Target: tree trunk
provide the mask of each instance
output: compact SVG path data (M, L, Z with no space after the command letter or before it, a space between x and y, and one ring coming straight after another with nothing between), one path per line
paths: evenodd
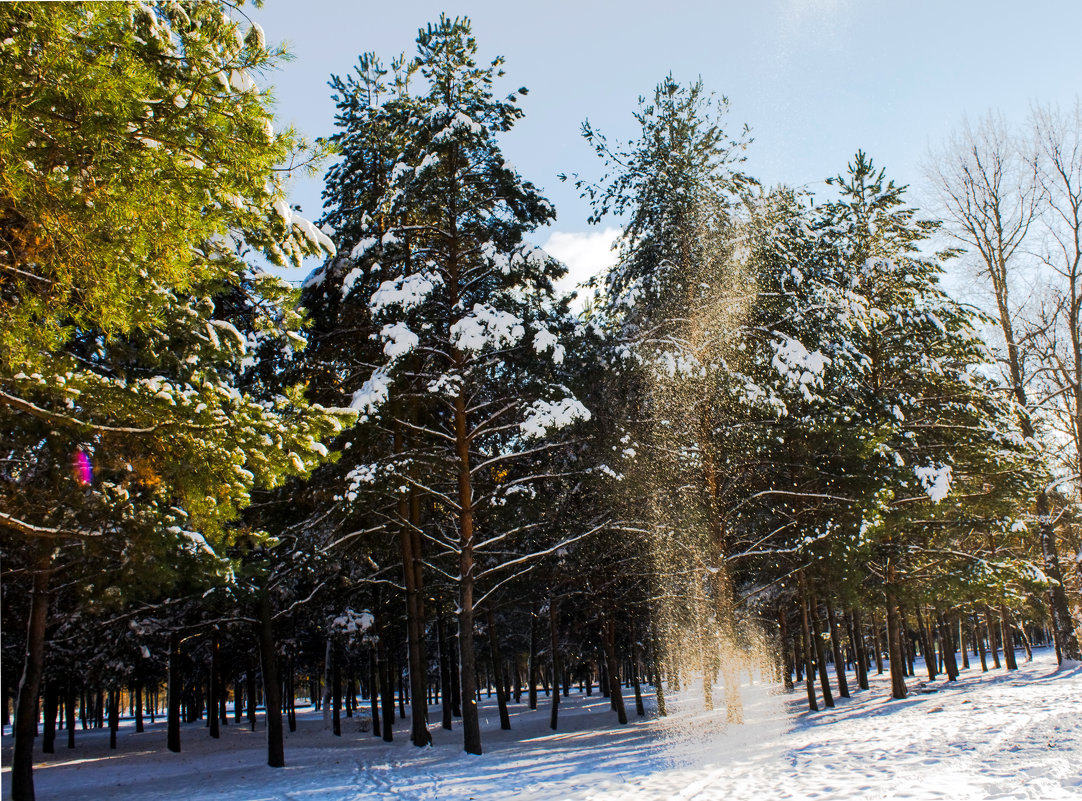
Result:
M986 653L979 616L974 612L970 618L970 628L973 641L981 662L982 672L988 672Z
M34 572L23 672L19 685L14 727L15 742L12 759L11 798L15 801L34 801L33 769L33 742L37 726L37 703L44 663L45 638L49 601L48 592L50 573L50 560L44 549L37 562Z
M49 681L44 684L43 697L43 710L44 726L42 741L42 753L54 754L55 750L56 727L59 701L59 692L55 689L55 682Z
M908 694L905 678L903 665L905 657L902 651L901 626L899 611L893 596L893 592L887 587L886 596L888 655L891 679L892 697L896 699L905 699Z
M921 639L921 645L928 674L930 681L934 681L937 676L935 653L933 638L931 633L930 624L926 622L924 616L922 615L919 603L915 608L915 615Z
M378 662L377 650L374 647L370 649L369 658L369 698L371 711L372 727L373 736L381 737L381 731L379 707L379 676L380 672Z
M507 689L503 667L503 660L500 652L497 633L495 627L494 616L490 608L486 608L486 619L488 631L490 651L490 656L493 666L494 677L500 720L501 730L507 730L511 728L507 706Z
M136 733L141 733L145 731L143 715L143 689L141 683L135 682L132 688L132 693L134 697L135 715L135 729Z
M805 671L805 683L810 711L819 711L814 684L814 654L809 621L808 602L803 574L800 573L799 580L801 592L800 602L801 606L802 636L804 647Z
M531 710L537 710L537 616L531 608L530 615L530 625L529 648L527 671L528 691L528 705Z
M1027 663L1031 662L1033 657L1031 643L1024 622L1018 629L1026 655L1026 661ZM1058 661L1062 661L1058 656Z
M997 669L1001 667L997 635L997 628L994 624L991 609L986 607L985 614L985 628L987 633L989 646L993 659L993 666Z
M937 615L940 637L940 646L943 656L945 668L949 681L956 681L959 673L955 654L955 647L952 628L949 621L937 609Z
M641 663L641 648L637 634L637 628L633 621L631 630L632 642L631 674L636 704L636 715L640 717L645 717L645 711L641 689L640 681Z
M602 623L602 641L606 662L606 672L608 676L608 684L612 706L617 713L619 723L625 725L628 721L622 695L619 678L619 671L615 647L615 622L607 616Z
M332 732L334 736L341 736L341 672L338 645L333 636L329 640L330 647L332 698Z
M251 732L256 730L257 693L256 682L256 666L253 660L249 660L248 668L246 678L246 714Z
M297 728L296 717L296 693L295 670L295 656L291 653L288 664L287 697L288 714L287 715L288 727L290 732L295 732Z
M382 737L385 742L393 742L393 729L395 721L395 692L390 661L387 651L385 633L385 629L381 626L379 630L378 649L379 656L382 720Z
M269 590L263 587L259 593L259 623L258 630L260 655L262 671L265 715L267 730L267 764L271 767L284 767L284 739L275 637L273 627L273 615Z
M1000 615L1002 634L1002 643L1006 667L1008 671L1017 670L1013 632L1010 620L1009 611L1005 605L1000 605Z
M448 640L442 610L437 614L437 630L440 666L442 727L447 730L452 730L452 718L453 712L451 702L451 655L448 651Z
M67 687L66 702L67 747L70 749L75 749L75 723L76 693L74 683L69 676Z
M782 663L781 667L782 673L783 685L786 691L792 691L794 687L793 675L794 669L790 644L791 639L788 628L787 617L787 610L783 604L778 607L777 613L779 626L779 648L781 655Z
M170 637L167 683L167 747L170 752L179 753L181 749L180 732L180 725L181 681L179 673L180 669L180 634L173 632Z
M651 622L651 645L653 656L655 696L659 718L667 716L666 700L664 694L662 675L664 664L663 666L661 639L657 629L656 622Z
M832 605L828 599L824 600L828 619L829 629L837 682L840 697L850 698L847 679L845 673L845 664L842 651L841 639L838 633L838 627Z
M967 670L970 666L969 661L969 651L963 627L963 621L964 615L959 613L953 625L957 632L959 648L962 659L962 668Z
M424 651L424 629L423 578L421 540L418 529L420 522L420 498L415 488L411 487L408 498L402 497L398 504L400 549L406 590L407 636L410 691L411 742L418 747L431 745L431 736L428 729L428 707L426 701L427 675L427 661ZM395 449L400 452L405 446L405 437L399 428L395 430Z
M234 678L234 724L239 725L243 718L243 677L238 673Z
M1056 540L1055 525L1051 518L1050 505L1047 493L1043 490L1037 495L1036 511L1039 523L1038 528L1043 560L1043 570L1052 582L1050 590L1052 601L1050 612L1053 626L1060 649L1059 653L1061 660L1082 661L1082 654L1070 611L1068 601L1064 587ZM1007 661L1009 671L1014 662L1013 643L1010 644L1011 653ZM1007 647L1006 637L1003 644Z
M882 675L884 671L883 664L883 651L881 637L881 627L878 621L876 613L873 608L872 618L873 640L877 675Z
M550 593L549 602L550 644L550 657L552 673L552 683L550 727L553 731L557 731L560 699L558 680L561 670L559 655L558 616L557 601L556 597Z
M814 643L815 643L821 691L824 699L824 703L827 708L833 708L835 705L832 692L830 688L826 663L826 651L823 641L822 632L818 609L818 603L813 597L809 603Z
M109 707L108 712L109 734L109 748L115 750L117 747L117 733L119 721L119 710L120 688L109 689Z
M861 612L858 608L854 608L849 616L853 632L852 636L856 654L857 673L858 685L861 690L867 690L869 687L867 670L869 664Z
M220 690L220 644L219 635L216 630L212 635L211 650L211 662L208 698L208 713L209 733L211 737L216 739L220 737L218 698Z

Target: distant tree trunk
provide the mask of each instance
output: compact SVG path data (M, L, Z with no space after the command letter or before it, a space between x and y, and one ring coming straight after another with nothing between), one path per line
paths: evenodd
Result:
M964 615L959 613L952 624L957 632L959 648L962 659L962 668L967 670L970 666L969 661L969 652L963 627L963 621Z
M381 732L379 706L379 673L378 658L376 650L373 646L369 654L369 695L372 723L372 730L373 736L381 737Z
M251 732L256 730L257 695L256 678L256 666L254 662L249 659L246 681L246 713Z
M1008 671L1017 670L1017 664L1015 656L1014 636L1011 624L1009 611L1005 605L1000 605L1000 617L1002 633L1002 641L1006 667Z
M395 707L394 686L390 661L388 654L385 634L386 630L381 624L379 630L378 646L380 675L382 722L382 737L385 742L393 742L393 729L395 721Z
M73 680L69 677L67 685L66 704L67 746L70 750L75 748L75 721L76 693Z
M143 689L141 683L136 681L131 688L131 692L134 702L134 707L135 729L136 733L141 733L145 731L143 715Z
M915 616L920 634L921 646L929 678L930 681L935 680L937 676L935 653L933 638L931 632L930 624L925 619L921 612L919 603L915 608Z
M1001 667L997 635L997 628L994 623L992 613L990 608L986 606L985 613L985 629L987 634L989 649L993 658L993 666L997 669Z
M219 634L216 630L212 635L211 646L211 661L208 700L208 713L209 733L211 737L216 739L220 737L218 696L220 691L220 641Z
M398 693L399 717L404 720L406 716L405 709L407 691L406 690L405 673L401 668L396 666L395 672L397 676L398 684Z
M881 637L881 627L874 609L873 608L872 618L873 640L877 675L882 675L884 671L882 658L883 652Z
M611 702L617 714L619 723L626 724L628 720L620 686L618 664L615 645L615 622L610 616L606 615L602 622L602 641L606 662L606 672L608 676L608 684Z
M906 668L906 675L911 677L915 675L915 644L909 627L905 610L899 605L900 636L901 637Z
M888 655L891 679L892 697L896 699L905 699L908 694L904 672L904 661L905 657L902 650L901 624L899 611L892 591L888 586L885 599L888 648Z
M411 707L411 742L418 747L431 745L431 736L428 729L428 707L426 702L427 668L424 637L423 564L420 535L418 530L420 523L420 497L415 488L411 487L408 498L402 498L398 504L399 526L399 538L406 591L407 635ZM401 451L405 446L405 437L399 426L395 432L396 451Z
M442 727L447 730L452 730L451 681L451 656L448 651L448 640L442 610L437 614L437 631L440 663L441 697Z
M323 688L322 695L323 729L332 728L333 702L332 654L333 642L333 634L328 633L325 642L323 668ZM377 608L376 615L378 637L382 637L382 630L379 624L381 619Z
M269 589L265 587L259 591L259 622L258 631L260 656L262 671L265 716L267 727L267 764L271 767L284 767L284 739L280 692L277 665L276 644L273 626L273 614Z
M181 700L180 657L180 635L174 632L170 636L167 682L167 747L170 752L179 753L181 749L180 732L180 704Z
M243 718L243 677L238 673L234 678L234 724L239 725Z
M970 617L970 630L973 641L981 662L982 672L988 672L986 653L979 616L974 612Z
M332 697L332 734L341 737L341 673L338 644L332 635L330 642L331 682L333 686Z
M288 664L287 695L287 703L288 711L287 715L288 727L290 732L295 732L297 728L296 715L296 692L295 669L295 658L291 653Z
M108 712L109 734L109 745L110 749L117 749L117 733L119 721L119 706L120 692L119 688L109 689L109 707Z
M37 703L44 663L45 638L49 600L48 593L50 573L49 551L43 548L38 556L34 572L23 671L18 690L18 700L15 711L14 735L15 739L12 760L11 798L15 801L34 801L33 768L33 742L37 726Z
M801 572L799 579L801 594L800 602L801 606L802 636L804 647L805 670L804 670L806 690L810 711L819 711L814 684L814 655L808 609L808 602L803 574Z
M461 671L462 667L460 659L462 645L461 638L456 630L452 630L448 637L448 646L450 658L449 662L451 673L449 692L453 717L462 717L462 694Z
M937 609L937 618L940 636L940 645L949 682L957 680L959 673L956 658L952 627L949 622Z
M783 685L786 691L792 691L794 687L793 675L794 669L790 644L791 639L787 621L787 611L784 604L778 606L777 614L779 626L780 651L782 662L781 666Z
M1030 641L1024 622L1018 628L1018 629L1026 655L1026 663L1031 662L1033 657Z
M837 623L832 605L828 597L825 604L829 627L830 637L835 667L836 676L840 697L846 698L850 697L847 680L845 673L845 665Z
M852 629L852 635L856 656L858 686L862 690L867 690L869 686L867 672L869 663L866 645L862 616L859 608L854 608L850 614L850 622Z
M813 639L815 644L821 692L824 700L824 705L828 708L833 708L835 705L832 692L830 688L826 662L826 651L823 640L818 608L818 602L812 597L809 603L812 627Z
M651 623L651 647L653 658L655 695L658 715L662 717L668 716L662 678L663 666L662 648L660 635L655 621Z
M482 749L477 700L476 662L474 646L473 597L473 579L463 582L460 588L460 599L464 601L459 612L459 659L461 666L460 680L463 724L464 749L468 754L482 754ZM472 554L467 570L472 571ZM464 559L463 568L467 567Z
M557 731L560 696L558 685L558 677L562 671L559 656L558 616L557 600L554 594L550 593L549 602L550 644L550 657L553 680L553 688L551 699L550 727L553 731Z
M531 607L530 614L529 649L527 671L528 693L528 705L531 710L537 710L537 615Z
M495 627L494 616L489 606L486 610L486 620L488 632L490 651L490 656L493 666L494 677L500 720L500 726L503 731L511 728L507 706L507 687L505 681L503 660L500 652L497 633Z
M640 683L641 659L641 646L637 634L637 628L633 621L631 630L632 644L631 673L636 704L636 712L637 716L641 717L645 716L645 711Z
M59 700L59 693L55 687L55 683L47 680L44 684L43 697L44 702L42 709L44 721L44 727L42 739L42 749L43 753L51 754L55 753L56 728Z

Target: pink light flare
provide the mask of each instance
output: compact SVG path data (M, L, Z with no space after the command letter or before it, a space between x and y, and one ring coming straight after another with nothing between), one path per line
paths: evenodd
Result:
M76 451L73 457L73 471L76 481L82 486L89 486L93 480L93 471L89 455L81 449Z

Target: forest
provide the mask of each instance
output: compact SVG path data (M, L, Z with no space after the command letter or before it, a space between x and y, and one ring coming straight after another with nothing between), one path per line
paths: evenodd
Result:
M1012 670L1039 644L1053 644L1059 661L1079 660L1082 541L1077 519L1082 459L1082 111L1036 106L1024 131L990 117L963 127L931 157L928 180L941 206L927 213L862 150L816 190L762 184L746 171L751 132L728 119L728 101L699 82L664 76L633 110L637 136L620 142L583 123L594 164L562 176L591 203L591 222L620 225L616 265L568 295L554 288L567 268L534 243L557 210L502 154L500 142L525 112L501 58L483 59L468 20L444 16L420 29L412 55L360 53L352 73L330 79L337 111L335 135L312 142L276 125L262 76L287 56L233 3L0 4L0 522L3 722L13 732L12 799L34 799L34 752L76 747L81 729L108 728L115 748L120 716L168 720L163 750L181 752L182 722L265 727L268 766L285 766L284 730L296 728L297 701L319 707L336 735L345 716L368 718L372 735L390 741L396 714L409 719L412 746L430 746L430 703L469 754L484 753L477 698L494 697L505 729L512 704L550 705L552 730L571 686L604 694L618 723L688 686L735 725L745 720L741 688L751 677L806 696L811 711L867 688L869 672L889 673L892 698L906 698L919 654L930 678L956 675L978 653L982 670ZM306 170L325 174L321 216L308 221L286 199L289 174ZM943 279L964 258L976 267L984 304L951 296ZM320 259L301 287L275 277L271 268Z

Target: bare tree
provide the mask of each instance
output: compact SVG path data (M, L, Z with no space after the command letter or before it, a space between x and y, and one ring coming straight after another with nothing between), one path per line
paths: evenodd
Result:
M1021 432L1027 440L1037 441L1036 417L1056 395L1044 393L1050 373L1072 381L1076 391L1082 380L1082 349L1075 335L1073 351L1047 347L1049 333L1058 330L1039 319L1026 321L1012 292L1025 265L1025 245L1038 224L1049 226L1064 258L1050 254L1044 261L1067 279L1063 301L1076 335L1079 331L1079 260L1068 258L1082 231L1077 224L1082 206L1082 176L1071 173L1082 167L1082 156L1077 148L1078 127L1076 123L1071 144L1062 142L1066 127L1056 114L1037 112L1034 116L1035 139L1025 144L1010 132L1001 117L989 114L973 127L967 121L941 152L931 157L928 172L947 218L949 233L978 255L980 269L991 285L1002 341L1001 364L1007 384L1016 402ZM1079 659L1079 647L1062 582L1055 527L1047 487L1037 494L1036 510L1044 571L1053 582L1051 615L1061 658ZM1071 246L1070 219L1075 221ZM1082 435L1082 413L1076 430ZM1061 363L1071 366L1065 371L1056 366Z

